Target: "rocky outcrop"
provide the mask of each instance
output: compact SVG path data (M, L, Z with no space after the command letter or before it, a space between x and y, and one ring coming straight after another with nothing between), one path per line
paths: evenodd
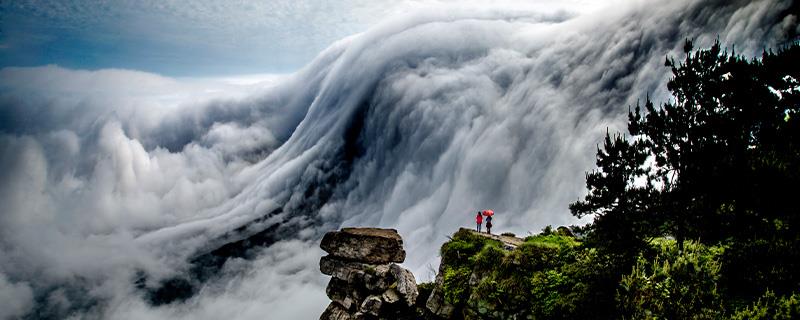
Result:
M396 230L371 228L346 228L339 231L330 232L323 237L321 248L329 254L321 258L320 263L321 273L333 276L325 292L332 301L319 319L325 320L374 319L416 319L420 308L416 304L419 293L414 275L408 270L397 264L404 261L405 257L402 240Z
M444 275L443 268L444 264L441 264L435 280L435 285L429 297L425 303L425 307L432 313L441 318L449 319L453 313L454 309L454 306L446 301L443 290Z
M403 248L403 244L402 239L396 230L390 229L368 228L344 228L340 231L328 232L323 238L320 247L332 256L346 260L377 264L395 262L400 263L404 261L406 253Z

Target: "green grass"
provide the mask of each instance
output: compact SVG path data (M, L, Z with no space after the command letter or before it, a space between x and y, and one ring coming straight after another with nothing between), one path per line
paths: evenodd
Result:
M538 235L530 236L524 239L524 242L530 244L555 248L566 247L575 247L581 243L573 237L566 236L555 234L542 234Z

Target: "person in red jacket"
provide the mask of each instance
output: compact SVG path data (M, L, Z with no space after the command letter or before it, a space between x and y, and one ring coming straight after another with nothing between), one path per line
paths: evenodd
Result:
M479 210L475 218L476 219L477 227L477 231L480 232L481 232L481 228L483 220L482 214Z

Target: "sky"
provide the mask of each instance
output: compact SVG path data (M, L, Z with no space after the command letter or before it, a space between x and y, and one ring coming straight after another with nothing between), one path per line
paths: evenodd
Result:
M335 41L364 31L384 19L425 8L441 8L450 1L412 0L395 1L377 0L331 1L320 0L224 1L204 0L187 2L183 1L83 0L69 1L47 0L21 0L0 2L0 67L15 66L37 66L53 64L68 68L81 69L121 68L150 72L176 77L222 76L271 73L287 73L298 70ZM579 1L558 5L561 9L586 10L596 7L600 1ZM521 6L547 6L550 0Z
M718 41L749 57L796 39L800 31L794 3L788 0L499 1L306 2L36 1L2 1L0 43L0 319L264 319L316 319L328 303L324 288L329 279L318 272L319 240L325 232L351 226L394 227L404 239L407 258L403 265L413 271L418 281L431 281L438 262L438 245L461 226L472 226L475 209L495 209L495 229L527 236L545 226L585 223L570 215L567 205L585 195L584 173L594 167L596 147L606 132L622 131L629 107L648 97L659 103L668 100L666 55L681 61L684 39L693 39L699 49ZM186 300L155 304L152 295L173 280L192 288ZM234 243L260 243L218 265L208 263L209 251Z
M0 57L4 66L34 66L50 64L82 69L119 68L140 70L175 76L196 76L252 73L255 69L263 73L284 73L296 70L333 41L364 29L372 16L383 14L383 8L354 3L350 9L324 2L282 1L258 2L224 1L199 1L190 3L179 1L110 1L81 0L77 1L4 1L2 5L3 18Z

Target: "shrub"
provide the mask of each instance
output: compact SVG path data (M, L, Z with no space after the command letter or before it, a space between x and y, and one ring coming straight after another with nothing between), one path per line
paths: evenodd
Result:
M462 265L469 264L469 259L482 249L484 245L488 243L500 245L499 241L494 240L474 234L470 231L465 229L461 229L453 235L451 240L443 244L440 251L443 264L452 265Z
M675 242L661 239L650 243L658 255L652 259L640 256L631 273L622 277L616 299L623 317L634 319L712 319L723 310L722 301L717 291L720 266L718 259L723 250L716 247L707 247L695 242L686 242L684 250L679 251Z
M502 249L502 244L498 241L474 234L470 230L462 229L455 233L451 240L442 245L441 249L443 278L443 289L446 301L458 308L464 307L471 293L470 278L475 270L481 270L480 267L491 270L496 263L501 260L505 253Z
M548 234L541 234L527 237L524 239L526 244L532 244L540 246L546 246L554 248L568 247L572 247L576 246L580 243L573 237L560 235L555 233Z
M783 320L800 319L800 294L796 293L778 298L773 292L768 290L758 301L751 306L734 314L731 318L733 320L759 320L763 319L776 320Z
M469 280L472 270L468 267L446 267L442 270L444 271L443 280L443 289L446 302L458 307L464 305L470 293Z
M750 301L754 301L768 289L779 295L790 294L800 288L800 264L800 240L786 240L787 236L776 236L763 239L752 239L748 241L737 241L729 244L721 258L722 264L722 276L721 283L727 290L729 294Z

